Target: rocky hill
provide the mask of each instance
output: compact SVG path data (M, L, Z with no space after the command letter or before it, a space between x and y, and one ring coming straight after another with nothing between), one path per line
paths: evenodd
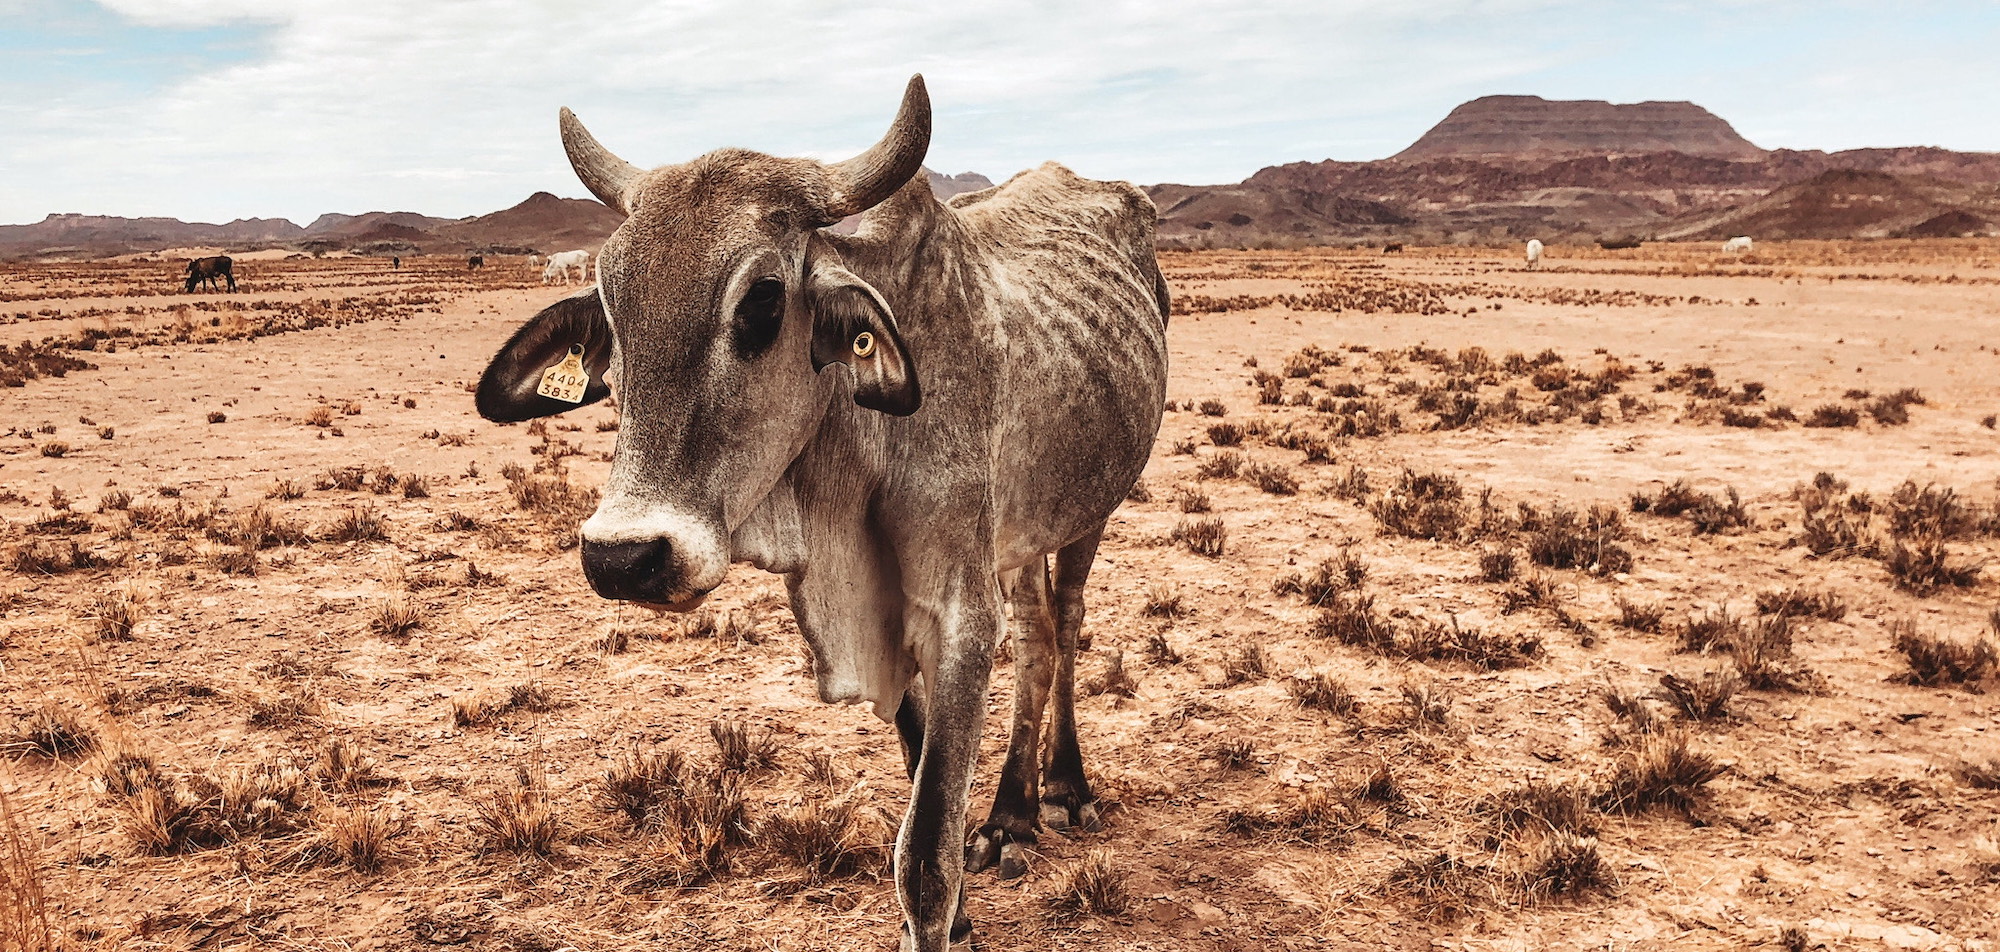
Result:
M1573 153L1616 154L1675 152L1695 156L1755 158L1764 152L1741 136L1725 121L1692 102L1648 102L1621 104L1590 100L1552 101L1536 96L1498 95L1478 98L1458 106L1410 146L1391 158L1407 161L1453 156L1512 156Z
M2000 216L2000 188L1970 185L1929 178L1850 169L1836 169L1778 189L1745 204L1699 211L1664 224L1657 232L1661 238L1719 239L1735 235L1788 239L1919 237L1955 237L1993 233L1992 219Z

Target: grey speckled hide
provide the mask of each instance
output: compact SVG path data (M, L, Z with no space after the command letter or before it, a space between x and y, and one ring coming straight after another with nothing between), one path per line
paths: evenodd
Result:
M599 254L600 285L537 314L497 355L478 388L479 410L493 420L522 420L578 406L536 393L543 372L575 349L591 376L585 404L618 389L621 430L600 508L582 527L584 573L603 596L690 610L740 561L783 575L826 702L865 702L898 725L915 789L894 852L905 948L941 952L971 929L962 912L962 873L990 868L1014 877L1041 825L1098 825L1074 730L1074 670L1085 584L1105 522L1142 471L1159 424L1166 383L1166 290L1154 256L1155 207L1131 185L1085 180L1052 163L939 205L918 171L929 141L929 99L914 77L889 135L862 156L832 165L728 149L645 172L605 151L565 109L563 137L580 178L600 199L629 216ZM1018 680L1010 747L993 808L968 849L961 835L997 636L1010 616ZM859 232L839 237L825 227L866 209Z

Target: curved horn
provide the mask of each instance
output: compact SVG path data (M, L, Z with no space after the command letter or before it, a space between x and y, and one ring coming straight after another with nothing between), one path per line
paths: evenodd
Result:
M625 195L643 171L608 151L591 135L571 110L565 107L560 112L560 129L564 147L575 173L590 192L606 205L622 214L630 214Z
M861 154L829 166L835 194L825 213L835 220L865 211L886 199L911 179L921 167L927 151L931 128L930 104L922 75L917 73L909 80L899 111L888 132L879 142Z

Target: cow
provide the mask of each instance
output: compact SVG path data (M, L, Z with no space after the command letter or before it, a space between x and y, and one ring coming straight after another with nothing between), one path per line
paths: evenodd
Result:
M211 256L193 259L188 264L186 270L185 293L194 293L199 285L205 282L210 291L218 290L215 279L221 277L226 279L227 290L232 293L238 290L236 281L233 275L233 260L227 256Z
M472 255L467 258L467 264L468 270L475 270L484 266L483 255Z
M1383 253L1399 253L1403 251L1404 247L1403 243L1397 242L1391 242L1385 244L1382 249Z
M600 250L597 285L557 301L526 322L495 355L476 388L476 409L490 421L527 421L600 400L618 388L619 433L599 506L580 528L582 573L600 596L678 612L695 609L739 561L783 576L823 702L864 702L897 729L913 788L892 859L906 951L939 952L970 933L961 892L967 870L1018 876L1042 826L1098 828L1098 814L1077 741L1074 676L1086 584L1105 525L1143 469L1160 424L1167 374L1168 292L1154 254L1156 207L1130 184L1087 180L1052 162L940 205L920 171L930 137L930 104L921 76L914 76L885 138L857 157L830 164L728 148L647 172L612 154L565 108L560 129L573 169L590 192L626 218ZM1009 608L1017 684L1007 753L991 810L967 847L965 819L1003 607ZM866 211L852 236L829 226Z
M572 268L576 271L578 283L589 283L589 266L591 257L588 251L578 249L549 255L543 274L543 283L548 285L553 279L569 284L569 273Z
M1737 236L1726 240L1722 246L1722 251L1727 254L1744 254L1753 251L1753 240L1748 236Z
M400 270L400 256L392 256L392 270Z
M1530 239L1527 243L1525 252L1527 268L1532 271L1537 268L1543 253L1543 244L1537 239Z

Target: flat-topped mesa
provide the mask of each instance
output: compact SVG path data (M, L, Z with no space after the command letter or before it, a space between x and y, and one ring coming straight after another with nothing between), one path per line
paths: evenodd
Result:
M1741 136L1724 120L1692 102L1648 102L1621 104L1593 100L1553 101L1536 96L1495 95L1463 103L1406 149L1391 158L1398 160L1421 160L1452 156L1479 156L1593 153L1625 154L1676 151L1692 155L1752 159L1766 152Z

